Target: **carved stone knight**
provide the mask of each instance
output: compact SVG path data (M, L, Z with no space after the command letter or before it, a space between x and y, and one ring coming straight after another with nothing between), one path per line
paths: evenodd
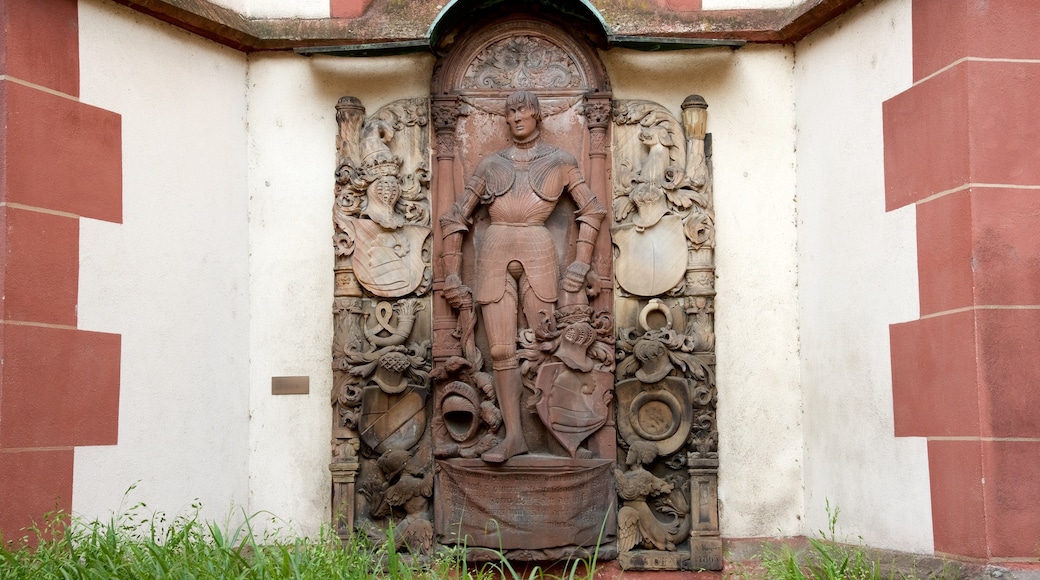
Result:
M558 286L564 291L563 301L569 303L581 300L599 227L606 212L589 188L573 155L540 140L541 111L536 94L518 91L506 97L505 114L514 145L484 158L468 181L460 198L440 220L444 242L443 258L446 274L443 296L454 309L467 303L471 291L460 282L461 245L472 215L480 203L488 206L491 223L476 250L476 277L472 298L480 304L493 364L495 389L502 409L505 440L480 456L485 462L500 463L529 450L521 426L521 401L522 385L517 354L517 315L521 308L528 326L533 328L552 316L558 297ZM576 219L579 226L574 262L567 267L561 280L552 236L544 225L565 190L577 204Z

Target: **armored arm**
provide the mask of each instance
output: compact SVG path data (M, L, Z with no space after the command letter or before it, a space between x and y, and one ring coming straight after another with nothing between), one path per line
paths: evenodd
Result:
M563 289L568 292L577 292L583 285L590 268L591 259L600 225L607 213L586 183L584 177L577 167L571 167L569 173L569 183L568 188L579 209L575 213L579 228L576 250L575 261L568 267L563 280Z
M444 249L441 255L445 269L444 297L455 308L460 308L467 300L468 290L462 285L460 276L462 259L461 248L464 235L469 229L470 217L480 200L480 195L484 188L484 181L477 175L473 175L467 183L462 195L439 220L441 228Z

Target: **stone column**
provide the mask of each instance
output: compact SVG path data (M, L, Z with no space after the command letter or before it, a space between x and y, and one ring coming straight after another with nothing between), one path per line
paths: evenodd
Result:
M591 189L605 208L611 208L611 194L610 185L607 181L609 144L609 129L612 108L610 93L593 93L586 96L584 111L590 134L590 159L589 184ZM612 256L594 255L592 266L600 277L602 287L609 288L612 283ZM601 227L597 241L597 248L611 248L609 226L611 222L609 215ZM600 309L611 308L609 293L604 292L592 301L594 306Z
M440 212L446 211L455 202L456 188L454 171L456 138L455 134L458 115L458 102L456 96L442 97L431 97L431 115L435 134L436 180L433 185L432 206L435 214L432 220L432 237L434 241L434 271L433 338L432 353L435 366L452 356L458 356L462 354L460 343L455 335L456 325L456 318L451 308L441 296L444 279L444 266L438 255L442 236L438 218Z
M718 518L718 458L701 458L697 452L688 454L688 473L690 477L690 502L692 522L691 528L690 555L692 569L722 570L722 546Z

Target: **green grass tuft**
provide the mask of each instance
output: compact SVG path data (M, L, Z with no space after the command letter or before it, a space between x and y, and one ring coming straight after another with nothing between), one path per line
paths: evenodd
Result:
M839 542L836 531L838 515L840 510L836 507L832 509L828 500L826 506L828 517L828 531L819 531L818 537L808 539L809 549L802 557L788 546L778 550L765 550L761 563L769 580L911 580L913 575L898 574L894 569L886 573L878 561L868 555L864 549Z
M419 559L396 553L391 543L381 547L374 547L360 534L344 545L326 526L316 538L305 538L280 530L257 537L252 522L267 515L262 513L244 517L241 524L224 526L200 520L201 505L195 504L189 514L176 517L168 523L162 513L143 516L145 504L138 505L105 521L89 521L58 512L48 515L43 528L32 527L17 541L0 541L0 580L123 580L171 579L182 580L268 579L325 580L376 578L395 580L418 580L453 577L460 557L450 550L435 558Z
M421 557L395 551L392 529L388 531L388 542L376 547L360 532L344 544L328 527L323 527L316 538L307 538L279 529L258 536L252 524L272 515L265 512L240 517L242 523L221 525L200 519L201 505L196 502L188 513L168 521L163 513L150 513L142 502L103 521L85 519L58 512L47 515L42 528L33 526L19 540L0 539L0 580L219 580L234 579L353 580L357 579L414 580L450 579L455 580L574 580L591 579L596 557L567 562L562 575L552 574L539 567L517 569L503 557L476 567L465 560L465 548L444 549L432 557Z

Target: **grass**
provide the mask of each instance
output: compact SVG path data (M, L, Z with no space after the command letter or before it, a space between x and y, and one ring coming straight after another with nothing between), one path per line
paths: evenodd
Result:
M454 580L568 580L591 579L596 557L564 563L561 575L536 566L517 569L500 554L498 560L475 566L466 562L464 548L446 549L429 559L396 552L392 538L382 546L374 546L360 533L344 544L326 527L313 539L282 531L255 535L253 521L271 514L262 513L244 517L240 525L220 525L200 519L201 506L196 503L189 513L167 521L165 515L148 513L145 505L140 503L106 521L84 519L57 512L47 517L42 528L33 527L19 540L0 540L0 580L127 580L292 579L353 580L357 579L420 580L447 578Z
M828 500L826 507L828 518L828 532L819 531L818 537L808 538L809 547L805 554L801 556L788 546L778 550L768 548L762 555L761 565L768 580L912 580L916 576L897 573L893 568L885 572L877 560L868 555L862 547L848 545L838 541L836 530L839 511L838 507L832 509Z
M67 580L224 579L346 579L381 578L404 580L449 577L461 558L449 551L440 557L423 560L396 553L391 543L375 548L360 534L345 546L325 527L316 538L305 538L285 532L268 533L258 537L253 530L253 521L262 514L246 517L237 527L200 521L198 504L188 515L178 517L167 523L162 513L140 518L145 504L139 504L127 512L103 521L87 521L60 513L49 515L43 528L31 528L23 538L0 545L0 579Z

